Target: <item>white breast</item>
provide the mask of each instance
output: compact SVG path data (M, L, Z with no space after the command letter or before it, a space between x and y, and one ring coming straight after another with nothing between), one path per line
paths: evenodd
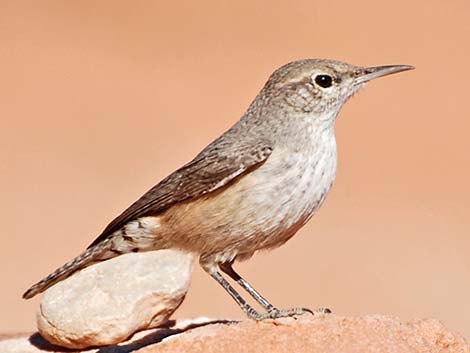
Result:
M285 206L280 209L280 215L287 214L285 221L289 227L299 222L304 224L321 205L330 189L336 175L337 155L336 144L333 130L329 129L313 138L312 144L299 152L295 153L290 156L290 164L289 168L286 172L288 181L285 185L284 193L280 194L281 200L281 204Z
M266 163L253 173L252 179L257 183L250 185L249 209L257 209L256 217L248 217L253 221L253 237L265 237L259 246L263 248L272 247L280 245L289 239L314 213L321 205L330 189L336 175L337 153L333 128L319 132L315 136L310 136L301 148L292 148L274 149L272 154ZM256 230L261 230L262 235Z

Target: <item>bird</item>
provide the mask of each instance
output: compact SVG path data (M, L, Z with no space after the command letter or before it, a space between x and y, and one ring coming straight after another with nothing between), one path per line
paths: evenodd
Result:
M259 320L301 315L312 311L306 308L279 309L272 304L234 270L233 263L251 258L257 251L274 249L284 244L312 217L322 204L330 190L335 179L337 164L337 148L334 130L335 120L346 101L373 79L415 68L408 65L395 65L363 67L328 59L303 59L288 63L274 71L239 121L201 151L195 158L160 181L111 222L83 253L71 260L31 287L23 294L23 298L29 299L86 267L127 253L169 249L178 249L198 256L200 266L227 291L249 318ZM259 303L263 310L255 310L225 277L230 278Z

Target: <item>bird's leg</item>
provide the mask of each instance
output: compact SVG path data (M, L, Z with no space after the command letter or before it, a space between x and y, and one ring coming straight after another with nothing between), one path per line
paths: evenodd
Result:
M313 314L312 310L305 308L293 308L285 310L281 310L276 308L257 291L244 279L233 269L231 262L227 262L219 265L220 269L229 276L248 292L262 307L266 309L267 313L259 316L258 321L267 318L273 318L288 317L292 316L301 315L305 313L309 313Z
M229 276L235 281L243 288L265 309L269 312L273 310L278 310L266 299L257 291L244 279L233 269L231 261L230 263L224 263L219 265L220 269Z
M200 263L202 268L222 286L230 295L237 303L244 312L251 318L255 320L261 320L265 318L265 315L260 313L250 306L222 275L218 272L215 264L209 262L205 262L201 256Z

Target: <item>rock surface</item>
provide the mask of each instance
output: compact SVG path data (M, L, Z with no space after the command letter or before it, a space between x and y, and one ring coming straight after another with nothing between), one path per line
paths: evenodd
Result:
M143 253L130 253L86 268L47 290L43 296L37 316L38 329L41 335L50 342L64 347L77 348L115 344L125 340L137 331L156 327L167 321L170 316L182 302L188 289L192 272L193 261L191 256L174 250L162 250Z
M117 345L88 350L87 353L151 353L198 352L211 353L215 352L232 353L254 352L291 353L295 352L330 353L375 353L379 352L408 353L470 353L470 347L460 335L449 331L438 321L433 319L415 320L404 323L395 318L385 316L373 315L361 317L343 317L330 314L316 314L316 316L304 315L296 320L291 318L256 322L252 321L226 322L202 319L179 323L171 328L163 328L138 333L130 341ZM0 353L76 352L53 346L49 344L37 334L30 337L10 338L0 342Z

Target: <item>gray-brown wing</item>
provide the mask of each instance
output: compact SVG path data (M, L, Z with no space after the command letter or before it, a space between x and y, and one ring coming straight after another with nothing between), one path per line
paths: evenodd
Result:
M130 221L142 217L159 214L177 203L204 195L220 188L253 169L264 163L271 153L272 149L269 143L263 140L242 143L219 139L210 145L190 162L171 174L147 192L120 215L112 221L89 247L94 246L121 228Z

